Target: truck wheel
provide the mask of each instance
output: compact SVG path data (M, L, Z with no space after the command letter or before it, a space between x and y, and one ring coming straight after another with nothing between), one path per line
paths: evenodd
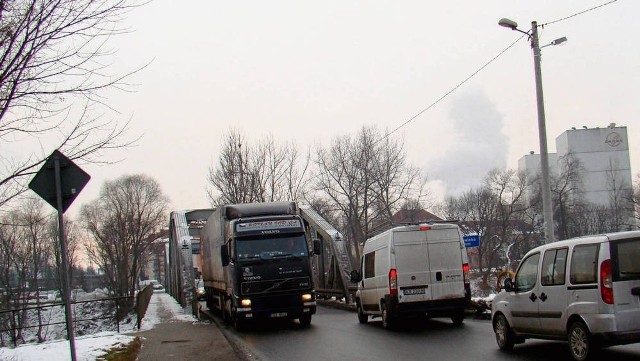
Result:
M304 315L300 317L299 318L299 322L302 328L303 327L309 327L312 319L312 315Z
M391 315L387 309L387 308L383 303L382 308L382 322L383 328L387 329L391 329L393 328L395 324L395 320L393 316Z
M231 312L231 318L233 326L237 332L241 332L244 331L245 327L245 321L238 318L237 312L234 307Z
M493 328L495 333L496 341L500 349L508 351L513 349L514 343L514 336L510 327L504 315L498 314L495 318L493 324Z
M225 300L223 306L221 310L222 316L223 321L225 325L230 325L231 323L231 301L232 300L229 299Z
M359 323L364 324L366 324L368 321L368 315L364 314L361 304L359 300L356 301L357 309L357 314L359 322Z
M578 361L583 361L591 358L595 350L591 335L586 325L583 322L577 321L571 324L569 328L568 340L571 356Z

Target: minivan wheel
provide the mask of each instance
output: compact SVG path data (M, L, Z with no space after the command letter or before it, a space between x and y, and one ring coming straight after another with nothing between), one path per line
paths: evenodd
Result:
M364 324L366 324L368 321L368 315L364 314L364 312L362 308L362 306L359 300L357 302L357 314L359 322L359 323Z
M591 335L587 327L583 322L578 321L571 324L569 331L568 339L571 356L578 361L583 361L588 359L593 353L593 344Z
M387 309L387 308L383 303L382 308L382 322L383 328L387 329L391 329L394 325L394 321L393 316L390 315L388 310Z
M514 336L506 319L504 315L498 314L495 319L493 326L496 338L496 342L501 350L512 350L514 345Z

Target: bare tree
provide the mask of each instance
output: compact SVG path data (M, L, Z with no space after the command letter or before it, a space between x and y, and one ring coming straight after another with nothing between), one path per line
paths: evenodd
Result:
M10 317L8 321L12 329L11 338L13 342L23 342L23 328L27 323L27 314L26 307L35 285L34 278L38 278L34 274L34 265L37 261L37 250L33 246L38 247L38 236L39 230L37 225L41 220L34 222L31 218L35 213L33 207L25 212L21 210L14 210L6 214L0 223L0 266L2 270L0 274L0 285L6 292L8 309L22 309L17 313L17 317Z
M637 229L640 224L640 174L636 174L636 180L634 184L632 192L628 195L629 197L628 201L630 214L632 214L633 218L633 229Z
M419 170L406 162L406 154L399 141L383 136L373 127L363 127L354 137L344 136L334 139L328 149L318 148L314 162L317 168L314 177L314 188L322 198L331 204L331 208L336 209L342 222L342 228L354 259L359 259L362 243L377 230L381 230L390 225L393 213L399 209L405 201L412 198L422 200L427 197L424 188L424 181Z
M301 195L304 179L309 162L309 155L300 166L300 155L295 143L287 143L281 146L270 136L254 145L247 144L246 138L237 130L231 130L225 135L222 151L216 167L210 166L208 178L211 188L207 190L211 204L260 202L286 200L295 200Z
M34 174L52 149L61 149L69 158L92 162L105 162L100 157L105 150L127 146L131 142L122 139L128 125L104 118L105 114L93 115L97 110L108 111L102 91L111 88L128 90L127 78L140 69L120 75L110 74L107 56L113 55L106 46L109 38L127 32L119 24L126 13L136 5L127 0L102 1L82 0L15 0L0 2L0 141L8 150L7 143L24 148L24 141L32 141L35 146L21 157L4 155L0 160L0 206L26 190L26 177ZM46 136L58 139L56 144L45 144L43 140Z
M624 180L619 164L613 164L611 159L606 174L607 187L609 194L609 203L610 217L612 224L611 231L620 231L632 229L633 217L631 210L631 201L633 191L631 185Z
M153 237L166 223L168 201L167 197L163 194L157 181L144 175L127 175L114 180L105 182L98 199L82 207L81 218L85 227L92 238L91 243L88 248L90 258L105 271L111 291L118 296L133 296L142 265L141 261L152 245L155 238ZM127 311L132 304L133 299L123 304Z
M560 165L560 176L552 178L552 185L553 203L555 206L554 217L557 223L558 233L559 239L564 239L576 236L581 235L581 230L576 227L575 222L582 216L574 212L580 208L579 204L584 203L584 199L582 187L582 177L584 168L579 159L575 157L572 153L569 153L559 159Z
M510 267L510 261L518 258L516 251L518 247L527 251L526 247L523 243L530 244L532 230L527 227L525 221L531 215L529 211L531 207L526 200L529 184L525 173L507 169L503 170L493 169L486 176L482 185L478 188L469 190L458 197L448 197L440 208L448 218L459 219L462 231L467 234L477 234L481 239L480 245L473 250L477 258L477 266L482 276L481 286L485 292L489 290L488 279L494 268Z

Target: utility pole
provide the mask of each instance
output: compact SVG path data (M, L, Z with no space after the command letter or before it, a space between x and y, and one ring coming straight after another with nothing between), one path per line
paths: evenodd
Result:
M551 243L555 241L553 218L552 203L550 183L549 159L548 155L545 114L542 83L541 68L541 53L539 44L537 22L532 20L531 43L533 51L535 75L537 103L539 139L541 156L542 187L543 216L546 240L545 243Z

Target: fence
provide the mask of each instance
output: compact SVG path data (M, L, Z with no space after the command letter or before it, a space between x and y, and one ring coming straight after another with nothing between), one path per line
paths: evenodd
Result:
M61 308L59 314L64 315L64 303L51 303L38 306L32 306L0 311L0 346L5 344L5 336L6 332L14 346L17 346L19 340L23 338L22 330L26 329L39 328L65 324L64 316L60 317L52 317L51 315L55 308ZM73 322L73 329L74 335L83 335L87 329L99 327L101 331L105 329L100 325L96 325L97 322L104 320L111 320L118 332L120 332L120 321L118 316L120 313L120 301L127 299L133 299L133 296L123 296L121 297L113 297L72 302L73 312L74 317ZM50 317L46 323L42 322L42 313L48 309ZM36 317L36 324L31 324L29 314ZM40 314L36 313L40 309ZM64 334L66 337L66 328Z

